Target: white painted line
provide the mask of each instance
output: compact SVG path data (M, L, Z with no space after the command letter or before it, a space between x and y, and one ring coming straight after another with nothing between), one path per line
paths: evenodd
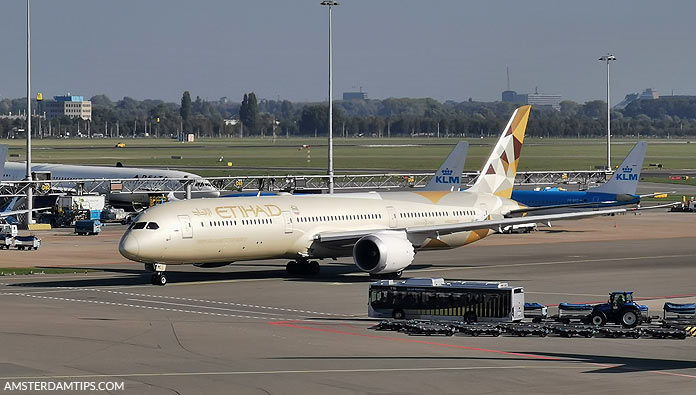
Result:
M231 371L209 372L174 372L152 373L137 373L109 374L97 375L93 374L87 375L68 375L1 377L0 380L29 380L52 379L75 379L108 378L151 377L179 377L202 376L224 376L247 375L272 375L297 374L368 373L407 372L463 371L488 370L508 370L531 369L566 369L579 370L583 368L576 366L551 366L538 364L538 365L494 366L450 367L395 368L353 369L327 369L305 370L280 370L258 371Z
M224 317L253 319L266 320L276 320L280 317L262 317L243 315L239 315L222 313L208 312L189 310L173 309L153 306L139 305L124 303L90 300L45 296L32 294L18 293L6 293L2 292L0 296L12 296L27 297L48 300L71 302L80 302L85 303L109 305L144 309L148 309L164 311L188 313L194 314L220 316ZM288 321L291 318L281 318Z
M435 268L408 270L407 273L426 272L442 271L465 270L512 267L536 266L581 263L611 262L624 261L628 261L652 259L679 258L695 257L696 254L686 254L684 255L669 255L653 256L631 257L609 258L586 259L580 260L570 260L558 261L540 262L518 263L508 264L486 265L463 267L455 267Z
M220 307L214 307L197 305L185 304L169 302L149 300L137 299L132 299L130 298L126 300L139 302L160 304L176 306L198 308L203 309L207 309L229 311L243 313L261 314L266 315L280 316L280 314L265 312L261 312L242 310L222 308Z

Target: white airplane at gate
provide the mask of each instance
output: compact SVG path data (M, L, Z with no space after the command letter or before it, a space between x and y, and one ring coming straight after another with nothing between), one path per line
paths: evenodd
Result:
M165 265L193 264L204 267L219 267L238 261L288 258L287 272L318 272L318 260L352 256L358 269L373 275L387 275L398 277L412 262L417 251L428 249L450 249L480 240L504 226L530 222L525 218L504 218L507 213L520 210L522 206L510 199L531 106L524 106L515 110L475 184L465 191L378 192L328 195L287 195L188 200L171 202L146 209L124 234L119 245L119 251L126 258L144 263L147 269L154 271L153 284L165 285ZM535 216L535 221L543 222L560 219L585 217L624 212L625 208L599 211Z

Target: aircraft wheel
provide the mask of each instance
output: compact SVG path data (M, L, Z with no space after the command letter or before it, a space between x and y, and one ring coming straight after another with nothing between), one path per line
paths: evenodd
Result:
M311 261L308 266L309 272L311 274L315 275L319 273L320 271L320 266L318 262L316 261Z
M167 279L164 273L157 273L152 275L151 279L151 283L154 285L164 286L167 282Z

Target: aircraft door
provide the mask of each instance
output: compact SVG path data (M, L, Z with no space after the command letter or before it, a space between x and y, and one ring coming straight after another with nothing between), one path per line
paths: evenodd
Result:
M185 239L189 239L193 237L193 231L190 219L188 215L179 215L178 217L181 227L182 233L182 238Z
M387 209L388 218L389 222L389 228L393 228L397 227L397 213L395 208L391 206L388 206Z
M293 231L293 227L291 213L287 212L282 212L284 224L284 230L286 234L292 233Z

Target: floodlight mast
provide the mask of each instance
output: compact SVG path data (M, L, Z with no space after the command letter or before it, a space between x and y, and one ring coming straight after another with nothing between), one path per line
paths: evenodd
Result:
M333 154L332 111L332 97L333 93L332 80L333 76L332 69L332 7L340 5L337 1L327 0L320 3L320 4L328 7L328 47L329 69L328 73L329 75L329 94L328 101L329 99L328 118L328 174L329 178L328 185L330 194L334 194L334 169Z
M26 148L26 180L31 181L32 177L31 139L32 135L31 108L31 102L32 98L31 91L31 57L30 12L30 0L27 0L27 53L26 51L27 67L26 73L27 79L27 88L26 133L27 137ZM33 223L32 213L33 209L33 183L28 183L26 191L26 204L27 212L25 218L25 220L27 227Z
M597 59L606 63L607 69L607 75L606 79L607 85L607 170L611 170L611 130L610 120L611 115L610 98L610 62L617 60L615 56L609 53Z

